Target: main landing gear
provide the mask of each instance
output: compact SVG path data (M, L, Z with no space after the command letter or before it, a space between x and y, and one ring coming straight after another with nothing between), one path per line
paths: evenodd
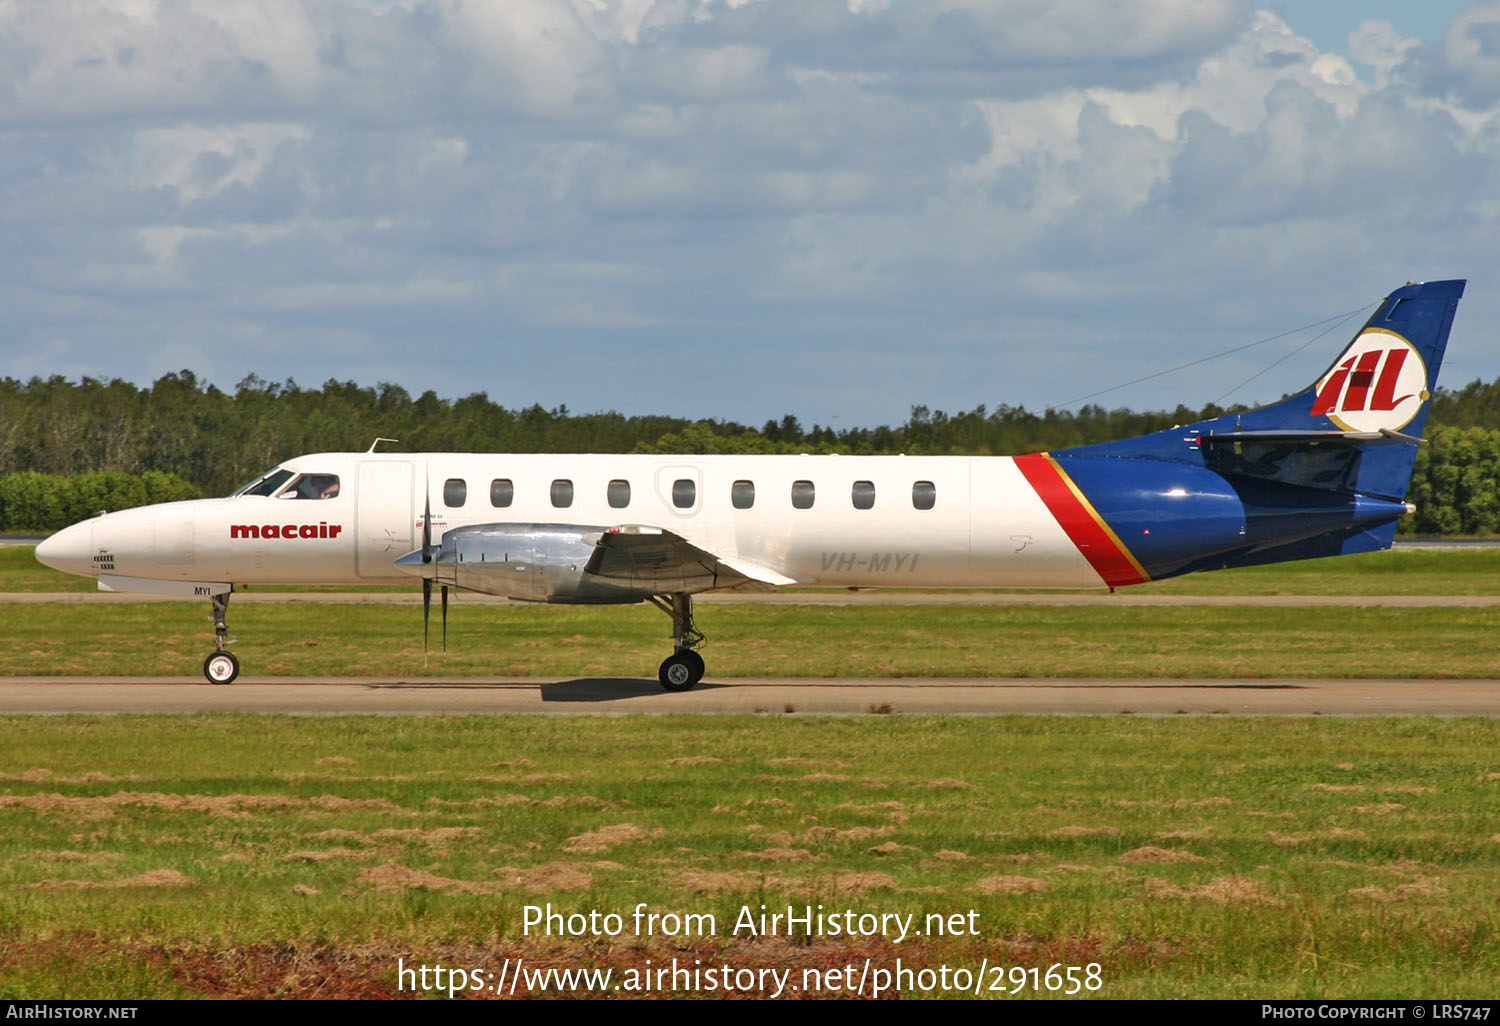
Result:
M210 684L228 684L234 682L240 671L240 664L237 658L225 648L231 639L228 635L226 617L230 593L211 596L216 639L216 651L206 659L203 668L204 676Z
M701 679L705 671L705 662L694 649L705 641L704 635L694 627L691 596L687 593L673 593L668 596L652 596L650 601L673 618L674 654L663 661L659 669L659 681L667 691L686 691L692 689Z

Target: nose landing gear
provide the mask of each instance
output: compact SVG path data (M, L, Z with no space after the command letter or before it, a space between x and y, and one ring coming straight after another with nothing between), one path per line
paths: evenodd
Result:
M218 685L232 683L237 677L240 671L240 664L237 658L227 650L226 645L234 639L229 637L226 619L230 593L211 596L213 620L216 638L216 651L206 659L203 668L204 675L209 683Z

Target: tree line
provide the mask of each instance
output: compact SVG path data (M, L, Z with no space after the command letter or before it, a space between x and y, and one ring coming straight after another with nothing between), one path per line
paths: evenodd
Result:
M309 452L365 450L376 437L397 438L405 451L949 454L995 455L1058 449L1128 437L1244 409L1213 406L1142 412L1089 405L1070 411L1002 405L952 413L916 405L902 424L868 427L805 426L792 414L756 427L725 420L571 412L565 407L508 409L479 393L450 401L428 390L415 398L397 384L369 386L331 380L318 389L248 377L229 393L185 371L163 376L147 387L120 380L0 379L0 530L52 529L102 510L178 498L226 494L284 458ZM1489 534L1500 532L1500 385L1499 381L1438 390L1409 497L1419 512L1401 523L1404 533Z

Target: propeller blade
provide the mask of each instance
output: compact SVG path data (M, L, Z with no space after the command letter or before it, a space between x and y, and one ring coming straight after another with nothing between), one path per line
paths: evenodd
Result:
M425 499L423 526L422 550L424 563L432 562L431 547L431 515L430 494Z
M449 591L448 586L444 585L441 588L442 618L442 632L443 656L445 662L446 660L446 646L447 632Z
M423 593L424 625L424 669L427 665L429 648L432 578L425 571L422 581ZM431 543L431 512L430 493L425 497L424 506L422 548L422 561L424 565L432 562ZM446 637L446 588L444 588L444 632Z
M424 626L424 668L426 665L429 640L432 582L430 578L424 577L422 582L423 592Z

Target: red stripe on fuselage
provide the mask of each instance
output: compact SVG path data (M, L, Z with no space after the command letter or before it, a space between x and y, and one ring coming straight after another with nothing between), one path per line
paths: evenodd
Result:
M1042 453L1014 457L1014 462L1073 543L1109 587L1143 583L1150 580L1149 576L1066 473L1050 455Z

